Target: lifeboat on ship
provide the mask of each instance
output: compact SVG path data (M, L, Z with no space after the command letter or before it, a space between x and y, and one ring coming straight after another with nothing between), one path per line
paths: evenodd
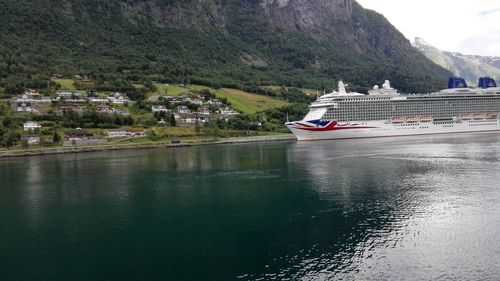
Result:
M406 119L403 117L393 117L391 120L392 123L397 124L404 123Z
M490 119L491 120L496 119L494 120L498 119L498 114L496 113L487 113L486 115L486 119Z
M411 123L415 123L419 121L419 117L417 116L413 116L406 118L406 122Z
M420 122L432 122L433 120L432 116L420 116Z
M481 120L485 118L486 117L485 114L475 114L473 119L477 120Z
M470 120L474 118L474 115L472 114L464 114L466 115L462 115L461 118L463 120Z

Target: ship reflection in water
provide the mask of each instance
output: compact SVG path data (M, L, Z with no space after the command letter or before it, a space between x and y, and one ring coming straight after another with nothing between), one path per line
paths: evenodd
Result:
M499 277L500 196L500 134L471 134L455 136L350 140L196 147L165 150L114 152L0 160L0 276L2 280L341 280L495 280Z

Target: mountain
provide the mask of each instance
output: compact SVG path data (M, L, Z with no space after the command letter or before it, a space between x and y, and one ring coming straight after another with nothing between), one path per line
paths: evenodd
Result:
M428 58L437 64L447 69L457 76L463 77L469 85L477 85L479 78L485 76L490 76L497 80L500 80L500 57L469 55L453 52L442 51L426 42L422 39L417 37L412 45Z
M54 72L66 76L84 74L90 77L98 89L127 87L131 82L160 81L182 81L219 86L238 87L242 86L275 85L321 88L333 88L337 80L344 79L356 90L364 91L389 78L397 88L407 92L431 91L444 87L450 73L429 60L412 48L411 43L379 13L365 9L353 0L97 0L2 0L0 15L0 84L7 92L19 92L25 87L45 87L47 78Z

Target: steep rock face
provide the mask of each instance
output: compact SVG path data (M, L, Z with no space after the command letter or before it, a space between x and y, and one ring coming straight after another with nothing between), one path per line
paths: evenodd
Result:
M305 31L318 33L333 27L338 22L348 22L351 18L354 1L350 0L256 0L232 0L228 1L212 0L159 1L155 0L122 0L121 4L125 12L133 17L149 13L157 23L168 24L178 27L203 28L220 27L226 26L226 17L229 10L233 12L251 13L255 15L265 13L269 24L290 31ZM111 1L105 2L93 1L93 5L102 5L104 9ZM73 1L61 0L68 3ZM82 2L91 0L78 0Z
M394 56L416 56L411 43L381 15L373 11L363 9L355 0L230 0L226 1L216 0L113 0L109 1L97 0L59 0L63 3L67 10L76 17L88 16L88 7L92 6L96 11L91 19L98 17L103 13L111 12L117 16L123 15L128 21L135 22L147 19L162 27L205 30L217 29L223 32L235 33L234 30L243 30L248 33L260 32L268 30L282 30L286 32L296 32L322 40L327 39L333 42L337 46L350 52L383 58L396 61L401 61ZM248 23L241 20L250 18ZM236 32L236 36L241 35Z
M215 28L230 32L237 25L246 24L241 22L242 17L249 16L260 25L258 29L270 28L310 35L317 39L323 39L327 38L340 47L359 54L375 55L388 59L392 59L394 55L415 55L409 41L381 15L373 11L363 9L355 0L239 0L228 1L206 0L166 1L145 0L141 1L133 0L121 1L126 15L133 20L150 14L158 25L180 28L206 29Z
M301 0L262 0L261 4L269 18L273 26L282 28L293 31L304 31L316 33L322 33L333 27L338 23L345 23L351 20L354 0L319 0L315 1Z
M210 0L186 0L182 1L170 0L111 0L107 1L99 0L60 0L66 11L74 16L81 16L88 17L91 10L94 17L102 15L103 13L112 12L112 15L119 17L124 16L128 21L135 22L145 20L150 20L160 26L170 26L180 28L192 28L201 29L211 27L223 27L225 24L225 15L223 7L220 1Z
M469 85L477 85L479 77L490 76L494 78L498 81L500 78L500 58L496 57L487 56L465 55L460 53L443 51L429 44L422 39L417 37L414 42L413 45L429 59L435 63L451 71L454 75L462 77L467 81Z

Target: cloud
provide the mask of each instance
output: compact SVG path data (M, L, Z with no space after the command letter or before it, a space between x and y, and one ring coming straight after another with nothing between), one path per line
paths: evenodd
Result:
M499 56L500 54L499 49L500 51L500 30L496 30L493 34L488 34L471 36L466 39L462 41L459 48L461 52L466 54L494 56Z
M456 0L426 0L412 1L390 0L356 0L365 7L380 12L410 40L417 36L423 37L432 45L442 50L478 55L493 55L500 56L500 13L499 0L485 0L461 1L458 5ZM425 20L421 16L425 14Z
M484 11L478 13L479 16L488 16L492 14L498 13L500 12L500 8L498 8L496 9Z

